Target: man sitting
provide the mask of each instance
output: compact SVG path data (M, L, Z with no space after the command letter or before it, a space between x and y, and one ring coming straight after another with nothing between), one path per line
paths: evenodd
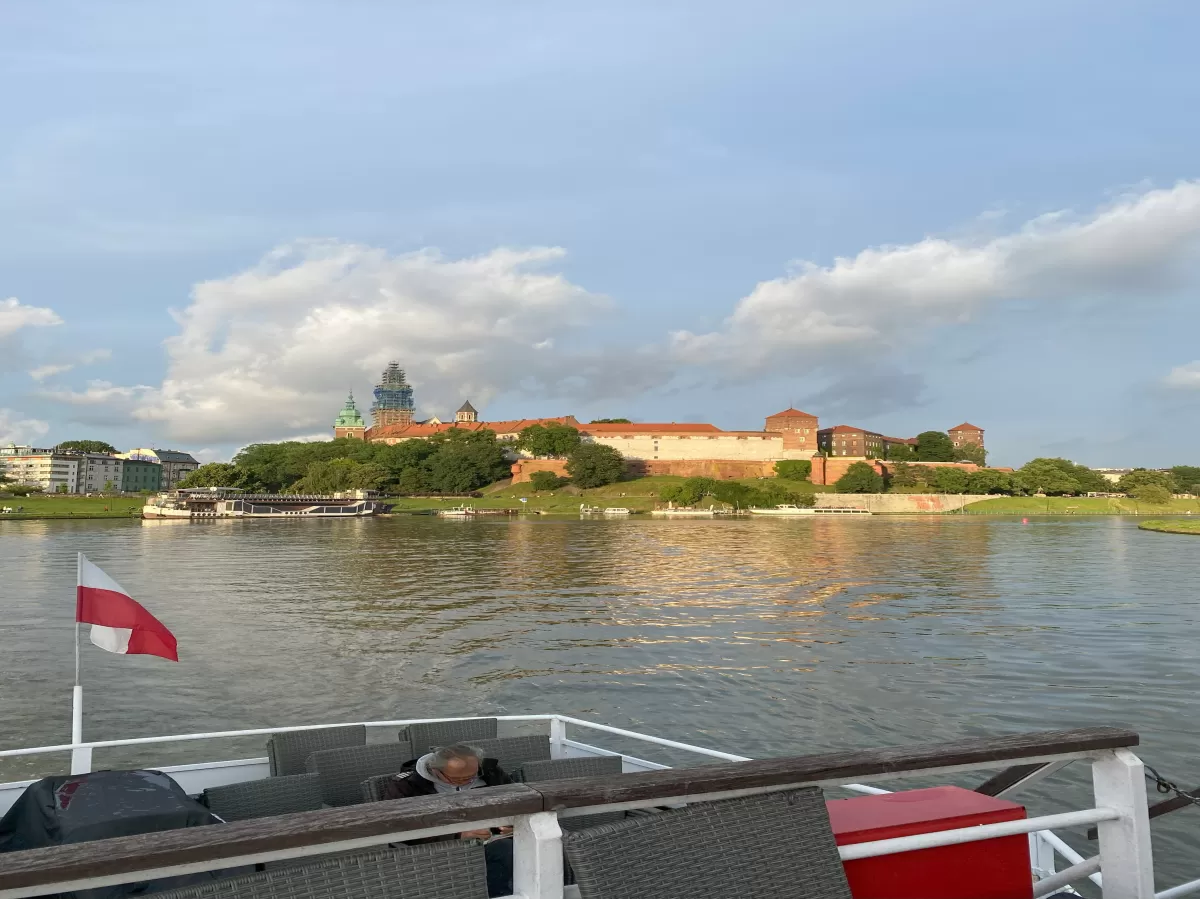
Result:
M459 744L439 748L405 764L400 772L386 783L382 791L385 800L461 792L482 787L509 784L512 780L499 766L495 759L483 758L480 751L469 745ZM512 894L513 851L511 839L490 841L486 847L488 896L507 896ZM483 829L414 841L415 843L454 839L489 839L494 835L491 830ZM511 833L511 828L501 828L500 833Z

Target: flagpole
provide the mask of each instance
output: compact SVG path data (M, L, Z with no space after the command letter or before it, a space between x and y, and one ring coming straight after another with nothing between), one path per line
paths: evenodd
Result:
M72 749L71 774L88 773L91 769L91 748L78 748L83 741L82 730L83 702L82 687L80 683L80 661L78 607L77 605L74 628L75 648L75 683L73 688L72 705L72 743L76 748ZM77 598L79 586L82 582L82 571L83 555L80 551L77 555Z

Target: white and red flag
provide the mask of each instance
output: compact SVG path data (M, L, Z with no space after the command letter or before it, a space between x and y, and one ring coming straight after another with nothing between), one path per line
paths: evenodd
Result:
M118 584L80 553L77 595L76 622L92 624L90 638L94 645L111 652L123 654L150 654L178 662L176 638L164 625L137 602Z

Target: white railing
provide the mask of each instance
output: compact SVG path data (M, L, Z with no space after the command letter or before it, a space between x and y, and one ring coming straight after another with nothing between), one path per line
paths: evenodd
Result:
M1032 865L1040 879L1034 894L1039 897L1089 876L1103 888L1106 899L1148 899L1154 895L1143 765L1131 751L1120 749L1084 754L1092 763L1096 807L1054 815L844 846L839 851L845 861L1026 833L1030 835ZM478 827L515 826L516 895L533 899L561 898L561 834L553 812L476 822ZM416 831L409 831L335 844L322 844L234 858L40 886L31 890L0 890L0 899L9 899L263 862L350 850L462 830L461 824ZM668 767L567 738L568 725L696 755L727 761L749 761L749 758L567 716L543 714L496 716L499 720L514 722L548 722L553 755L621 755L632 767L647 770ZM50 753L71 753L73 773L80 762L90 767L92 750L258 736L339 726L323 724L71 743L0 751L0 759ZM609 806L590 806L560 812L567 817L611 809L647 808L662 805L665 799L690 803L782 789L778 787L649 799ZM1100 850L1098 858L1084 859L1052 832L1052 828L1088 825L1098 825ZM461 720L454 718L412 718L358 723L370 728L401 727L411 724ZM1172 899L1200 891L1200 879L1161 892L1157 899ZM881 788L859 783L840 786L859 793L887 793ZM1055 852L1072 864L1064 871L1054 872ZM970 765L935 770L965 770L989 766ZM26 785L0 783L0 790ZM1059 758L1054 767L1068 763L1072 758ZM1098 870L1101 866L1107 874L1102 880Z

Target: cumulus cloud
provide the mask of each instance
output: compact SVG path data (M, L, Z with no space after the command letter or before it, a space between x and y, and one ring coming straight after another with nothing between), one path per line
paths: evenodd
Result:
M917 341L933 327L966 322L986 307L1012 299L1050 300L1081 295L1139 297L1149 290L1161 291L1179 285L1185 256L1200 240L1200 180L1126 197L1085 217L1059 212L1035 218L1014 233L983 240L928 238L913 244L865 249L853 258L838 258L829 267L801 261L788 276L760 283L736 307L720 329L709 333L676 332L671 339L676 358L690 364L720 364L747 375L763 371L810 371L832 366L850 354L884 353Z
M8 337L25 327L36 327L57 325L62 323L62 319L51 309L21 304L14 296L0 301L0 339Z
M11 443L24 444L48 433L49 425L46 421L35 419L18 419L12 409L0 408L0 445L6 445Z
M1187 364L1175 367L1164 379L1163 383L1168 387L1180 389L1200 389L1200 359Z
M401 360L416 390L419 411L446 416L466 397L481 407L498 394L533 383L549 390L572 370L559 340L606 310L609 301L546 269L565 255L557 248L501 249L467 259L449 259L432 250L399 255L368 247L325 241L300 243L276 249L249 271L194 286L189 306L175 313L180 332L165 342L169 368L160 386L124 387L93 381L85 391L49 391L44 396L76 405L104 404L160 429L168 438L212 444L327 431L349 387L366 406L363 387L374 383L389 360Z

